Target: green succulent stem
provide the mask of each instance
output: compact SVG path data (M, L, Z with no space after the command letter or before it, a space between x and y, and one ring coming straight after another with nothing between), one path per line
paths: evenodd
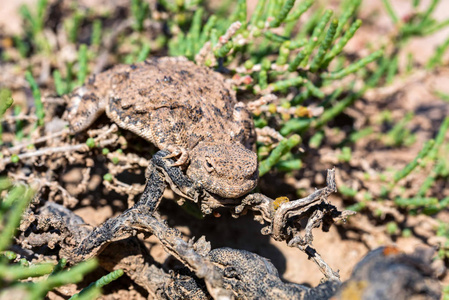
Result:
M124 273L123 269L118 269L102 277L96 281L92 283L87 287L83 289L80 293L74 295L68 300L78 300L91 290L94 289L99 289L104 286L121 277Z
M32 93L34 100L36 111L36 115L38 119L38 125L41 126L44 124L45 111L41 100L41 94L39 88L30 71L26 71L25 73L25 77L29 84L31 88Z
M300 143L301 139L299 135L292 135L290 138L282 140L279 144L270 154L268 158L260 163L259 168L259 175L260 177L264 175L277 163L278 163L282 156L289 152L291 149Z
M362 24L362 20L356 20L345 33L341 39L337 42L331 50L325 57L323 64L323 68L327 68L329 64L337 55L341 53L344 47L348 42L354 35L357 30L359 29Z
M270 27L279 27L283 21L284 21L294 5L296 0L286 0L282 8L279 13L280 14L277 14L274 20L270 23Z
M334 39L339 22L338 19L334 19L330 24L328 31L324 40L321 44L319 48L317 53L311 62L310 71L315 73L321 65L325 56L325 55L330 48L334 40Z
M426 157L434 146L436 142L432 139L425 143L424 146L415 159L404 167L403 169L395 173L393 179L395 185L399 180L400 180L404 178L408 175L419 165L420 161Z
M362 59L357 62L352 64L345 68L339 71L330 73L324 73L320 76L324 79L340 79L348 75L356 72L362 69L363 68L368 64L378 59L379 58L383 55L383 50L379 50L375 52Z

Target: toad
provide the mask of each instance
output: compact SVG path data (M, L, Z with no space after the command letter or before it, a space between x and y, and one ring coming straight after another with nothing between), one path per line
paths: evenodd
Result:
M71 96L68 108L69 133L74 134L87 129L103 112L120 127L131 131L168 153L164 158L177 158L170 166L180 166L186 170L187 178L193 182L197 188L203 188L208 192L223 198L238 198L248 193L256 186L258 178L258 168L257 157L254 151L255 131L252 118L244 103L237 101L234 91L228 87L222 75L205 67L200 67L184 58L165 57L151 59L140 63L129 65L118 65L104 72L90 77L85 85L75 90Z

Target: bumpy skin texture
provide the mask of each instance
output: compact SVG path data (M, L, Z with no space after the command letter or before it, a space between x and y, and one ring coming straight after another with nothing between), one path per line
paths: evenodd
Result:
M253 152L255 137L254 125L250 114L243 103L237 101L234 92L227 87L222 75L209 69L197 66L184 58L171 58L165 57L131 65L118 65L107 71L91 77L86 84L73 93L68 109L69 126L71 133L76 133L88 128L103 111L121 127L131 131L156 145L160 149L166 149L173 153L177 151L189 159L182 163L188 165L187 174L191 179L200 184L208 191L225 198L237 198L251 191L257 185L258 173L257 155Z
M276 269L270 261L256 254L244 250L240 250L229 248L219 248L211 251L209 254L211 261L220 271L224 279L224 287L229 290L232 290L236 299L283 299L320 300L329 299L336 291L341 283L334 281L329 281L313 289L298 284L286 283L282 282Z

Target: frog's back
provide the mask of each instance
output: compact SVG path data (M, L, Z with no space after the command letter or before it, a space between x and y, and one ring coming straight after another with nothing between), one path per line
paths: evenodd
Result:
M156 144L159 148L163 148L168 144L174 144L189 149L196 145L199 141L215 139L222 140L229 140L233 138L226 131L238 131L233 118L234 107L237 102L233 91L227 87L222 75L207 68L197 66L192 62L175 58L159 58L132 65L119 65L108 71L103 75L109 82L110 89L104 92L109 101L105 108L108 116L120 126L131 131Z
M133 110L137 113L149 112L153 109L165 106L174 106L178 105L191 106L215 106L217 110L222 112L227 111L232 115L232 109L236 102L234 93L229 88L225 86L224 79L222 75L207 68L198 66L191 61L168 57L150 60L138 64L128 65L119 65L110 70L110 84L115 97L122 100L114 103L117 109L128 109Z

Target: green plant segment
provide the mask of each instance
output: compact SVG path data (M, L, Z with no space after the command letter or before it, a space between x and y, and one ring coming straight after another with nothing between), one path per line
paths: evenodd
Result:
M294 135L289 138L290 139L285 139L281 141L279 145L273 150L268 158L260 163L259 170L259 175L262 176L268 172L281 158L284 155L290 151L294 146L298 145L301 140L299 136L300 135Z
M398 71L398 67L397 54L412 38L417 37L427 36L449 26L449 18L440 22L431 17L441 0L432 0L423 11L419 11L417 6L414 7L415 10L413 14L401 20L398 17L391 4L391 0L383 0L384 6L398 31L388 48L390 48L381 66L381 70L379 70L379 80L382 73L385 74L387 79L386 83L390 84ZM442 64L442 57L448 48L449 46L449 39L446 39L436 50L435 54L431 57L427 63L427 68L430 69ZM394 48L390 46L394 44Z
M379 191L367 191L363 189L353 189L346 186L339 187L339 192L346 197L357 199L357 203L347 208L356 210L371 209L368 202L375 201L382 204L393 199L392 203L404 213L433 215L447 208L449 204L447 196L439 194L435 195L438 186L449 177L449 161L447 157L449 146L446 138L449 126L449 118L446 117L442 122L435 138L424 142L421 149L415 158L401 168L388 170L382 173L374 174L366 174L365 182L378 181L382 184ZM421 10L415 4L413 14L406 18L400 19L394 10L390 0L382 0L386 11L397 28L398 33L391 37L390 42L380 46L384 55L375 56L376 51L371 54L376 67L370 75L361 71L365 84L352 101L347 97L337 103L344 109L351 105L369 89L391 84L396 81L400 70L398 59L399 54L414 37L429 35L449 25L449 20L437 21L433 19L432 14L440 1L436 0L431 1ZM341 163L352 161L349 147L361 139L367 137L375 138L385 146L393 148L409 147L417 142L417 136L410 128L415 116L411 111L398 121L394 123L390 111L386 110L380 112L382 126L390 128L383 132L377 132L371 127L362 128L354 132L339 145L342 149L338 158ZM321 127L336 117L342 110L338 110L337 115L329 111L337 109L333 107L315 120L311 121L300 118L289 120L281 131L284 136L294 132L309 130L318 127L313 123L327 114L331 115L326 121L318 123ZM443 43L438 46L426 65L429 70L443 65L443 55L447 52L449 43L447 38ZM413 196L406 193L410 187L403 186L411 177L418 175L424 179ZM411 65L406 68L407 73L412 72L415 66ZM436 95L445 100L445 94L435 91ZM331 79L330 72L320 75ZM311 140L314 144L319 135ZM366 198L367 193L371 196ZM353 26L357 25L354 21Z
M436 185L438 180L446 180L449 176L449 160L446 154L449 148L449 145L445 138L449 128L449 117L446 117L443 121L435 138L427 141L414 159L400 170L395 170L392 175L384 174L379 174L379 178L383 181L387 181L391 180L390 184L382 186L379 196L378 201L383 201L389 199L393 199L394 204L399 207L413 212L414 214L421 212L428 215L432 215L449 207L449 197L440 198L427 196L431 191L432 187ZM415 196L411 197L404 197L396 194L401 190L400 182L407 179L410 174L421 170L424 168L430 169L430 173L426 177ZM338 190L346 196L355 197L358 192L345 187ZM354 209L361 209L365 206L353 206Z
M88 52L87 54L88 49L86 45L85 44L81 44L79 50L79 56L78 60L79 66L79 70L77 74L77 81L79 86L81 86L84 82L86 78L88 72L87 68L88 56L87 58Z
M31 40L34 47L35 47L40 51L47 53L51 53L49 44L43 33L48 5L48 0L38 0L37 3L37 9L34 15L26 5L22 5L19 11L24 21L24 28L26 36L25 39L22 39L16 36L15 43L21 48L20 54L25 57L28 52L29 48L24 41L27 39Z
M2 117L8 108L13 104L13 100L11 96L11 91L7 89L0 89L0 117Z
M38 86L36 82L31 73L31 72L27 71L25 74L26 79L30 85L34 100L35 101L36 115L38 119L38 125L43 125L44 123L45 112L41 98L41 94Z
M13 100L11 96L11 91L7 89L0 89L0 119L2 118L8 108L13 104ZM3 129L3 127L1 123L0 124L0 145L4 144L3 143L2 135Z
M438 251L438 254L440 258L446 258L446 260L449 256L449 227L447 223L445 222L439 222L439 226L438 226L436 234L438 237L442 237L446 239L446 240L440 247ZM449 294L446 294L443 299L447 299L446 298ZM447 293L447 291L444 292Z
M404 178L408 175L418 166L419 162L420 161L426 157L434 145L434 140L429 140L424 146L422 150L420 151L415 159L404 167L403 169L395 173L394 177L393 175L393 180L394 180L393 184L395 184L400 180Z
M407 165L401 170L396 172L393 178L395 183L404 178L420 165L424 166L428 164L432 166L430 173L424 181L419 190L416 198L406 199L396 198L395 203L401 206L410 208L419 207L424 208L423 212L427 214L433 214L447 207L449 203L447 197L443 199L439 200L433 197L430 198L425 196L439 178L447 178L449 175L449 161L444 153L446 153L448 146L444 139L449 129L449 117L446 117L442 123L435 139L427 142L414 160Z
M131 3L131 12L134 18L134 21L133 28L138 31L142 31L144 27L144 22L146 17L147 18L148 17L149 9L149 5L147 2L139 0L132 0Z
M2 230L0 234L0 251L5 251L10 244L17 228L20 222L22 214L30 201L33 194L31 190L23 186L19 186L12 188L12 184L5 179L2 179L0 186L4 187L3 190L10 189L9 193L2 199L0 209L0 215L2 223Z
M76 294L69 299L74 300L85 299L92 294L96 294L99 289L104 286L108 284L122 276L124 274L123 270L119 269L112 272L102 277L98 280L92 283L87 287L80 292L81 293Z
M90 51L88 45L82 44L79 46L76 64L72 63L66 63L65 78L63 78L60 70L54 70L52 76L53 74L53 79L54 85L56 92L59 96L72 92L74 88L81 86L85 81L87 77L88 73L88 65L90 57L93 55L93 51ZM73 70L76 65L77 71Z
M425 196L436 183L436 180L449 177L449 160L446 155L448 147L447 142L445 144L445 137L449 128L449 117L446 117L441 125L432 147L430 144L432 140L428 142L415 160L395 175L395 178L400 177L401 174L411 169L419 163L423 165L428 164L432 166L430 174L426 177L416 196L422 199L430 199L433 201L426 200L420 205L413 204L413 201L410 201L410 206L406 206L409 207L417 206L423 208L423 213L428 214L434 214L448 207L449 205L449 198L447 197L440 200L432 198L425 198ZM427 151L425 159L423 157L426 151Z
M407 146L411 145L415 142L416 138L407 127L407 125L413 118L413 113L407 113L403 119L396 124L384 135L380 137L384 144L388 146L399 146L403 145Z
M28 187L21 185L15 185L8 179L2 178L0 181L0 194L5 195L0 201L0 297L8 297L20 291L20 295L24 295L22 299L43 299L48 292L58 287L71 283L76 283L81 282L86 274L94 270L97 266L97 262L93 260L86 261L74 266L69 269L65 269L66 263L66 259L61 259L56 265L52 262L47 262L35 264L28 262L25 258L20 259L19 255L8 249L12 242L16 229L19 225L23 213L34 195L34 191ZM117 270L103 277L83 291L76 299L94 299L100 295L100 288L121 276L124 272L121 270ZM30 277L37 279L30 282Z

